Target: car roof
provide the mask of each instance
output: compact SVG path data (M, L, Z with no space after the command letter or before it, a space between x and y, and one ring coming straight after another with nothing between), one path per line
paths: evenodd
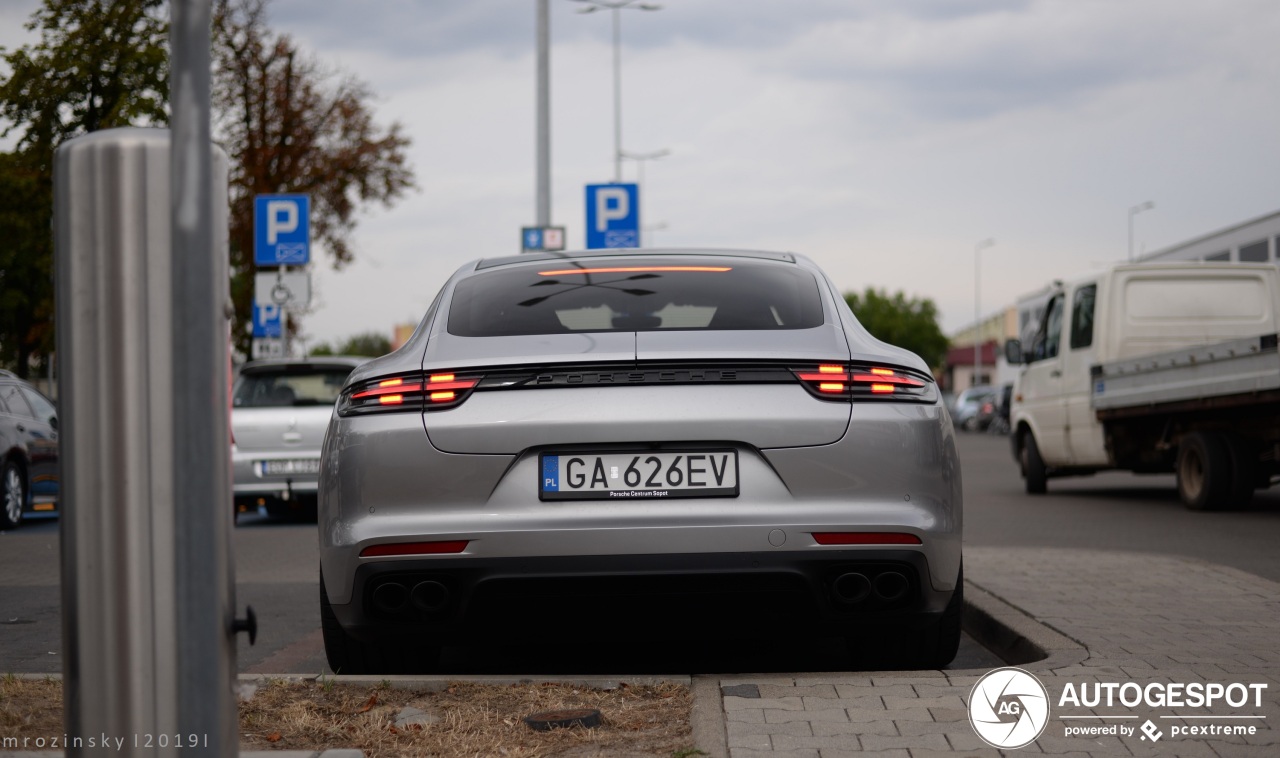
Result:
M546 261L606 257L648 257L661 256L726 257L749 258L794 263L798 262L799 256L792 253L748 250L681 248L662 249L648 248L623 248L552 252L529 253L512 256L482 259L477 262L475 271L497 267Z

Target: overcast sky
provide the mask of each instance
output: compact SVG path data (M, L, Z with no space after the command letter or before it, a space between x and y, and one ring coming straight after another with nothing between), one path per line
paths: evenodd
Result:
M661 0L660 12L622 12L623 148L637 153L670 149L669 157L646 164L641 216L654 244L790 250L812 256L844 289L885 288L934 299L949 332L965 326L974 316L974 244L992 236L997 245L982 252L983 312L991 312L1054 278L1076 276L1126 258L1128 208L1151 199L1157 208L1136 217L1137 248L1149 252L1280 208L1280 4L1272 0ZM534 222L534 2L530 0L274 0L270 20L322 60L373 85L378 120L404 124L420 189L391 208L365 214L356 232L358 262L335 274L322 257L314 267L315 306L304 331L318 341L418 320L445 278L468 259L518 253L520 227ZM567 227L570 247L584 245L584 185L612 179L612 82L609 14L579 14L580 2L552 0L552 220ZM0 14L0 45L18 42L33 0L6 0Z

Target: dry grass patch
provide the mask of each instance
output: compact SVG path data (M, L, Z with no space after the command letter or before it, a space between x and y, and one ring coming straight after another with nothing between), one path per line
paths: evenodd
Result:
M239 703L241 743L245 749L315 750L332 747L355 747L372 756L507 756L511 758L563 757L695 756L701 754L692 744L690 725L691 694L685 685L622 686L608 691L561 683L498 685L456 682L439 691L338 684L331 680L318 682L261 682L250 700ZM0 733L6 736L46 736L63 733L60 681L0 680ZM600 709L604 722L598 727L533 731L521 719L533 713L570 708ZM395 720L407 706L436 717L431 723L398 727Z
M13 737L47 738L64 735L61 680L51 679L29 680L7 675L0 679L0 737Z

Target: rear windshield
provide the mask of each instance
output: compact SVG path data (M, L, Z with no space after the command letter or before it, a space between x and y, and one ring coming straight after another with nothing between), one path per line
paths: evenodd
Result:
M348 367L282 367L278 369L258 369L240 376L236 383L233 398L234 407L287 407L317 405L333 405L352 369Z
M586 332L688 330L777 330L812 328L823 324L822 306L815 276L793 264L772 264L721 258L672 260L668 259L612 259L589 261L548 261L537 266L516 266L485 272L460 281L455 290L449 312L448 333L467 337L527 335Z

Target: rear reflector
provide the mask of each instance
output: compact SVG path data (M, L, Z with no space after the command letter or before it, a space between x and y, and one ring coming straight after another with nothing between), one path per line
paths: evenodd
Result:
M376 557L444 554L455 554L463 552L469 543L468 539L467 540L448 541L380 544L367 547L361 551L360 557Z
M915 535L903 533L859 532L822 532L811 534L819 545L919 545L923 542Z

